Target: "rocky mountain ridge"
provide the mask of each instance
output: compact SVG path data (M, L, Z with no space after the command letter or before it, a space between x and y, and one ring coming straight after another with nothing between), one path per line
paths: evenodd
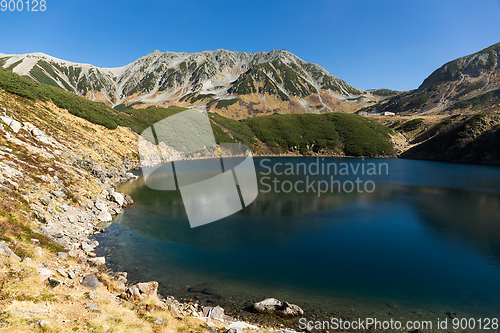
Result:
M418 89L402 93L381 103L364 110L370 112L392 112L405 115L420 114L451 114L454 110L468 105L471 109L475 106L466 101L483 96L481 101L490 103L491 96L485 95L500 90L500 42L476 53L456 59L445 64L435 71L425 79ZM483 102L478 108L485 106Z
M202 105L213 111L238 119L261 114L284 113L316 113L336 111L344 111L351 112L375 102L379 97L355 88L331 74L319 65L305 62L286 50L273 50L269 52L243 53L218 49L214 51L206 51L197 53L153 52L125 66L117 68L100 68L92 65L74 63L62 60L40 53L13 55L0 54L0 65L19 74L28 76L35 81L52 85L95 101L102 102L119 110L127 108L142 108L153 105L160 106L178 105L185 106Z

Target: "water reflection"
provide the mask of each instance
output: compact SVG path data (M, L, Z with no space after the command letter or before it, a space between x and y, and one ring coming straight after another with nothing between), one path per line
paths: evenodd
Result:
M464 312L470 310L483 315L488 311L500 311L500 268L500 169L477 166L463 166L404 160L391 160L390 176L372 177L377 187L373 193L341 192L318 193L278 192L260 193L253 203L238 213L219 221L194 229L190 228L180 194L176 192L151 190L146 187L142 179L122 186L118 190L132 195L136 203L117 219L108 232L99 236L102 245L111 249L106 255L110 263L137 274L145 274L167 285L179 285L182 292L186 292L185 285L210 281L221 289L239 290L242 285L255 286L269 294L281 292L291 300L303 301L304 295L321 294L326 305L331 299L343 296L368 304L368 298L380 299L384 307L387 302L408 303L414 307L426 304L435 308L438 304ZM276 175L278 181L304 180L303 176ZM317 181L329 179L323 175L310 178ZM484 184L484 191L478 191L478 184ZM349 177L337 177L343 181L353 179Z

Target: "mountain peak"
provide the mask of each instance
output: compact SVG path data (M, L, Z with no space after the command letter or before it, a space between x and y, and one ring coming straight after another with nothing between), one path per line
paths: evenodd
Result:
M200 105L212 111L224 113L235 118L243 118L260 114L317 112L330 112L334 110L352 111L370 102L371 97L334 76L318 65L305 62L285 49L254 53L219 50L193 53L162 52L156 50L121 68L99 68L91 65L68 62L42 54L6 55L0 57L0 66L21 74L29 76L36 81L56 86L85 97L121 108L176 105L191 106Z

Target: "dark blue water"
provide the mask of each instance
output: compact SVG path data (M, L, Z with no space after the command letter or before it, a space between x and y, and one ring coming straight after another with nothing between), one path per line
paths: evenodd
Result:
M445 311L455 313L460 317L500 317L500 167L478 166L394 159L385 160L292 158L254 158L261 192L253 203L238 213L222 220L192 229L189 225L180 193L149 190L141 179L121 186L118 190L131 195L136 202L97 238L101 244L99 251L113 268L128 271L134 279L159 281L163 294L173 294L180 298L219 303L236 311L270 296L296 303L320 317L334 314L352 318L368 315L382 317L435 319L446 317ZM294 169L294 175L279 175L287 169L286 163L324 164L329 163L368 166L370 162L376 164L377 174L353 174L332 176L350 189L350 182L372 182L366 191L350 193L331 187L328 192L319 194L300 186L287 193L289 183L326 180L330 185L332 174L305 174ZM208 295L188 292L188 288L205 282L216 295ZM276 179L278 187L268 191L274 184L267 178ZM268 168L278 164L277 168L268 176Z

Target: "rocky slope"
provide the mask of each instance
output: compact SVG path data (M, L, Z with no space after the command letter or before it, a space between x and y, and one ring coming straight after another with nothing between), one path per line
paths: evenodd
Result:
M319 65L305 62L286 50L274 50L270 52L242 53L223 50L217 50L190 54L186 53L163 52L155 51L121 68L99 68L93 65L72 63L39 53L16 55L0 55L0 65L19 74L28 76L36 81L59 87L92 100L105 103L120 110L127 108L141 108L151 105L163 106L176 105L187 106L204 105L213 111L238 119L261 114L284 113L316 113L336 111L351 112L375 102L380 97L353 87L342 80L332 75Z
M127 128L119 127L113 130L94 124L73 115L49 101L32 101L0 90L0 332L133 332L211 331L218 330L237 332L248 330L258 331L264 328L239 321L226 315L221 307L203 307L196 302L187 304L157 294L158 283L154 281L129 285L126 272L111 272L107 270L105 257L96 257L94 250L99 244L90 238L91 234L103 232L103 226L111 221L113 215L122 213L124 208L133 203L132 198L113 191L116 184L136 178L128 170L137 167L137 134ZM269 327L268 331L284 332Z
M417 140L421 140L418 144L401 154L402 158L432 160L450 162L500 165L500 151L498 148L500 145L500 117L497 112L486 112L473 115L457 115L443 118L438 124L423 131Z
M500 42L476 53L448 62L428 76L418 89L408 92L402 93L397 96L365 110L369 112L393 112L406 115L417 114L438 114L449 111L457 103L459 107L470 99L482 96L487 99L490 97L485 94L500 90Z

